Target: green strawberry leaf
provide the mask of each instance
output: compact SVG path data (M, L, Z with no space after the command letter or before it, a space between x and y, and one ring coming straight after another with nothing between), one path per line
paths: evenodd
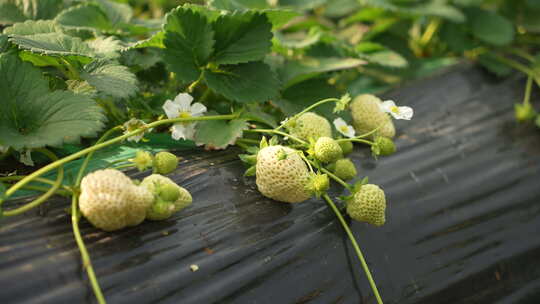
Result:
M303 35L298 35L302 33L296 32L289 35L285 35L279 32L275 32L274 36L274 40L275 48L284 47L287 52L287 48L301 49L306 48L319 42L321 35L321 31L313 30Z
M498 46L504 46L514 41L515 31L513 24L509 20L502 16L497 14L497 13L477 8L470 8L466 10L472 34L477 38L487 43Z
M421 3L415 6L405 5L400 5L389 0L360 0L360 4L381 8L385 10L399 13L426 16L435 16L447 19L456 22L465 22L465 15L459 10L453 6L449 5L442 1L418 1Z
M288 87L295 84L314 77L325 72L334 71L353 68L366 63L364 60L353 58L317 58L313 57L307 58L307 57L300 60L286 62L279 73L284 84Z
M8 36L3 34L0 34L0 53L2 53L6 51L8 49L9 45Z
M217 9L231 11L235 11L253 9L265 9L270 7L267 0L212 0L210 4L213 7Z
M408 63L406 59L398 53L388 49L376 52L365 54L360 53L359 56L360 58L364 59L370 63L388 67L397 68L403 68L408 66Z
M275 75L266 64L259 62L252 62L236 65L226 65L222 66L217 70L205 70L205 80L208 86L213 90L229 99L244 103L256 101L260 102L265 101L277 95L279 90L280 84Z
M164 51L164 59L171 71L175 72L182 81L189 82L195 81L199 76L201 72L200 68L206 65L209 58L213 51L214 39L214 33L210 24L205 16L200 13L184 7L179 7L167 14L164 27L165 33L164 44L166 47Z
M21 35L23 36L28 35L50 33L57 33L55 32L61 33L62 31L59 25L55 21L51 20L40 20L36 21L32 20L28 20L22 23L17 23L10 27L4 29L3 33L7 35Z
M103 128L105 117L102 113L100 108L91 98L66 91L60 91L48 92L48 81L42 76L40 71L28 63L22 62L16 55L2 54L0 58L0 98L4 103L0 110L0 141L5 143L17 150L24 148L35 148L47 146L58 146L65 142L74 142L85 136L95 136L97 132Z
M219 10L232 11L244 11L249 10L253 12L257 12L264 13L268 18L272 25L272 29L276 29L282 26L291 20L291 19L300 15L298 12L292 10L279 8L280 9L272 8L269 4L267 0L214 0L210 2L211 6Z
M115 25L121 23L129 23L133 15L133 10L128 4L105 0L96 0L99 5L108 17L111 23Z
M119 52L125 48L121 41L116 39L112 36L108 37L104 37L100 36L92 40L87 41L88 46L93 50L97 57L106 58L116 58L120 56Z
M229 145L233 145L238 138L242 136L243 130L247 128L247 121L243 119L235 119L230 121L221 120L207 121L202 121L198 123L196 127L195 139L196 145L204 145L208 149L224 149Z
M163 31L159 31L147 39L141 40L137 42L132 44L128 47L123 50L125 50L143 48L151 47L160 48L165 48L164 42L163 41L165 36L165 32Z
M32 0L0 0L0 24L11 24L24 21L30 19L34 20L43 19L52 19L62 8L63 4L63 0L38 0L40 1Z
M243 13L234 13L220 16L212 25L215 33L215 47L216 51L212 60L219 64L235 64L262 60L266 54L270 51L272 35L271 28L271 24L264 14L247 12Z
M242 113L241 117L246 119L250 121L263 123L273 128L277 127L277 123L275 118L271 115L263 111L261 107L261 103L251 103L253 104L248 104L245 109Z
M96 30L109 31L113 29L113 26L106 13L97 4L89 3L84 3L67 9L62 12L54 19L59 23L65 26L87 28L87 29Z
M39 53L45 55L68 56L74 56L78 57L83 61L90 61L88 58L95 56L93 50L84 42L79 38L70 36L60 33L47 33L43 34L38 34L22 36L18 35L12 36L9 41L15 44L20 48L35 53ZM81 57L88 57L85 59Z
M256 166L254 165L250 167L244 172L244 176L246 177L255 176L256 174Z
M103 60L96 60L85 66L81 74L81 78L87 81L91 86L95 87L98 91L110 96L120 98L126 98L133 95L138 91L137 80L136 76L130 72L128 68L116 62L112 62Z
M43 67L48 66L61 67L62 63L60 62L58 57L55 57L38 54L27 51L20 51L19 53L19 57L24 61L26 61L31 62L34 66Z

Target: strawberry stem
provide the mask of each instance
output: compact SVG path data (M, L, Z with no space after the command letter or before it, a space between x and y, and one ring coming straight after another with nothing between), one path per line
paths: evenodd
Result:
M93 290L97 300L99 304L105 304L106 302L97 280L90 258L90 257L83 240L78 225L80 217L78 205L78 195L74 194L72 197L71 215L72 219L72 226L75 239L80 251L82 260L82 264L87 273Z
M349 226L344 219L341 213L327 193L322 196L334 212L345 231L348 236L357 255L361 263L363 269L365 273L370 285L375 296L378 304L383 304L383 302L377 288L368 266L364 258L360 248Z
M530 100L532 85L533 77L529 76L528 77L526 85L525 93L523 101L524 106L525 105L530 105Z
M340 100L341 99L333 98L328 98L319 101L309 106L302 111L294 115L291 119L292 119L296 118L309 111L319 106L328 102L339 102ZM285 123L282 122L279 126L274 129L276 131L277 131L284 127Z
M284 132L276 130L277 129L247 129L249 130L245 130L245 132L251 132L262 133L275 134L290 138L291 139L299 143L304 145L308 145L309 144L305 141L299 138Z
M46 192L36 199L31 202L20 207L12 210L4 211L3 216L13 216L18 215L27 211L41 204L47 200L51 196L55 194L62 184L63 178L64 173L63 166L58 167L58 173L57 178L51 188ZM57 156L53 153L46 149L38 149L35 151L38 151L55 161L58 160ZM16 188L16 190L11 190L17 185L21 183L20 181L6 191L4 199L16 192L18 190L22 188L26 183ZM27 176L22 179L23 180L29 177ZM2 201L0 199L0 204Z

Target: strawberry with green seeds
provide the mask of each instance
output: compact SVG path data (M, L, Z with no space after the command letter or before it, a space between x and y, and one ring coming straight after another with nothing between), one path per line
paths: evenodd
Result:
M353 120L353 125L358 134L365 134L375 129L380 126L377 132L378 135L390 138L395 137L395 128L391 117L386 113L381 110L380 106L383 102L377 97L370 94L365 94L357 96L351 103L350 106L351 113Z
M158 174L153 174L143 179L140 186L146 188L153 194L155 199L153 204L148 208L146 218L150 220L163 220L168 218L173 214L189 206L192 202L192 196L186 189L178 185L169 178Z
M350 141L338 141L339 144L342 150L344 156L349 154L352 153L354 147L352 142Z
M266 197L282 202L295 203L304 201L310 198L310 194L306 187L310 175L307 166L300 156L302 152L286 147L279 145L265 147L257 153L256 174L256 183L259 191Z
M82 179L80 187L81 191L79 198L79 205L81 213L96 227L106 231L112 231L139 224L146 218L146 211L152 204L154 200L152 193L145 188L135 185L132 180L120 171L113 169L105 169L103 170L98 170L87 175Z
M336 176L345 181L350 180L356 177L357 175L357 170L353 162L348 158L342 158L344 159L340 159L328 166L328 169L332 171Z
M158 152L154 157L153 165L155 174L156 173L163 174L168 174L172 172L177 168L179 161L177 156L169 152L161 151L163 152Z
M354 195L347 203L346 211L354 220L366 222L376 226L382 226L385 222L386 201L384 191L376 185L372 184L361 185L359 190Z
M396 147L392 139L385 137L381 136L377 136L374 141L374 145L372 145L371 149L374 155L378 155L387 156L395 153L396 151Z

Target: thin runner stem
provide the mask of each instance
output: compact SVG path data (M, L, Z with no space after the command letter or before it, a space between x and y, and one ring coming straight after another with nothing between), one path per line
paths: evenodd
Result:
M73 194L72 199L71 214L72 220L72 227L75 239L80 251L81 255L83 268L86 270L88 276L93 290L97 300L99 304L105 304L106 302L100 287L97 280L90 258L89 254L85 245L79 229L79 225L78 225L80 217L78 206L78 196Z
M349 238L365 273L378 304L383 304L383 302L371 273L358 244L349 226L346 222L341 213L327 193L322 196L331 208L337 217L342 226Z
M55 182L48 191L43 194L39 197L31 202L20 207L12 210L5 211L3 214L6 216L13 216L18 215L27 211L41 204L47 200L51 196L56 193L62 184L64 173L63 166L58 167L58 173L57 178ZM35 151L38 151L45 155L54 161L58 159L55 154L46 149L38 149ZM6 196L8 196L8 191L15 187L14 185L6 192ZM9 195L11 195L16 191L12 191ZM22 188L23 184L22 186L18 187L17 190ZM19 181L16 185L20 183Z

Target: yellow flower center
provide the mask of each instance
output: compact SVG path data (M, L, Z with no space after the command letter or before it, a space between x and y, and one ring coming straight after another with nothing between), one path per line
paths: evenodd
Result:
M189 112L185 111L181 112L180 112L178 116L178 118L190 118L191 116L191 114Z
M390 109L392 112L398 114L399 112L399 108L396 106L392 106Z
M345 132L344 133L348 132L348 130L347 126L341 126L340 128L341 132Z
M190 112L185 111L183 111L179 113L178 118L189 118L193 116L189 113ZM191 122L181 122L182 125L186 126L191 124Z

